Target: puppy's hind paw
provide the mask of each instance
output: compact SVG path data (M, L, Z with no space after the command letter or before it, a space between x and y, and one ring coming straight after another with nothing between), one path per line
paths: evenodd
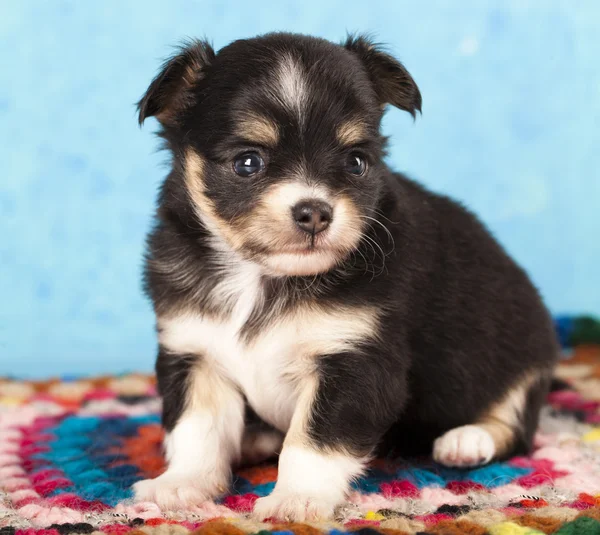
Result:
M437 462L449 467L472 467L481 465L490 462L496 453L496 447L493 439L490 433L481 427L476 425L467 425L450 430L434 441L433 450L433 459Z

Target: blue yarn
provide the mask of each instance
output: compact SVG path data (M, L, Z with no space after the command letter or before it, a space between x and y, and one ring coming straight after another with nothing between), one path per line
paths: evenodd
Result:
M519 477L530 474L533 470L529 468L523 468L511 466L506 463L492 463L492 464L470 471L467 479L483 485L487 488L492 488L507 484Z
M413 468L403 469L396 472L397 479L405 479L411 482L420 488L432 486L439 486L444 487L449 481L472 481L491 488L505 484L519 477L530 474L533 470L529 468L523 468L511 466L507 463L495 463L470 470L447 468L440 465L435 465L429 470L417 468Z
M72 416L64 419L52 432L58 437L65 436L70 436L88 433L95 430L101 421L99 417L82 417Z
M555 329L557 333L561 346L564 348L570 347L572 334L574 330L574 322L572 317L566 316L557 316L554 321Z
M275 482L270 482L265 484L257 485L257 486L253 488L252 492L260 497L263 497L269 495L273 490L275 486Z
M75 459L82 458L85 454L84 450L74 447L69 447L61 448L59 443L52 443L52 450L32 455L32 459L37 459L51 461L57 466L61 466L63 462L67 462L71 459Z
M109 418L111 419L106 419L99 424L98 429L99 434L114 435L118 437L131 437L136 435L138 430L139 424L131 419L117 418Z
M96 455L93 457L94 461L97 465L105 466L113 463L119 461L126 460L126 456L122 454L105 454L103 455Z
M294 532L290 531L272 531L271 534L274 535L295 535ZM345 535L347 535L346 533Z
M352 489L367 493L375 493L379 492L381 483L389 480L390 478L389 474L380 470L375 468L370 468L363 477L357 480L352 483Z
M138 475L139 471L138 467L133 465L121 465L117 466L106 468L105 471L110 477L111 479L116 478L126 477Z
M72 435L58 438L52 441L54 446L59 445L60 448L75 448L85 450L92 446L92 442L91 438L86 435Z
M420 488L431 486L444 486L446 482L442 477L430 470L415 468L411 468L407 469L401 469L396 472L396 477L399 479L405 479L411 482Z
M61 375L61 382L69 383L77 381L81 379L81 377L76 375L71 374Z
M130 419L139 426L143 426L151 424L160 424L160 416L155 414L150 414L152 415L136 416Z
M110 506L114 506L121 501L130 497L132 491L128 488L120 488L115 485L105 481L101 481L96 483L88 484L80 491L83 498L87 500L98 500L102 501Z
M333 529L328 532L328 535L349 535L347 534L349 533L345 532L335 529Z
M66 460L60 465L62 470L66 474L70 477L71 474L79 474L94 469L95 466L91 459L85 458L80 459Z
M249 481L244 478L239 477L235 477L233 481L232 488L234 494L245 494L253 491L253 485Z

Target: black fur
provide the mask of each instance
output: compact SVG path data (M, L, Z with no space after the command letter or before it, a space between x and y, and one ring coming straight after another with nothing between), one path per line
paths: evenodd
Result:
M252 209L268 187L286 177L301 156L310 176L334 190L346 193L361 213L372 218L356 248L327 273L305 277L263 277L265 305L254 310L243 331L248 340L257 335L282 311L316 298L321 306L371 305L382 311L380 335L347 355L324 355L317 361L321 380L310 422L310 437L321 446L341 446L360 455L371 452L376 445L409 453L430 452L432 441L448 429L471 423L529 372L539 371L541 379L531 388L515 448L529 449L558 349L551 320L537 292L525 273L506 253L473 214L452 199L431 192L405 176L393 172L384 164L385 140L379 130L385 102L414 114L421 109L421 95L414 81L402 65L363 38L350 38L342 47L314 38L285 34L274 34L250 40L236 41L216 54L204 43L194 43L166 65L139 104L140 122L155 114L162 123L161 133L173 155L173 169L161 189L156 227L149 236L145 285L159 315L184 305L205 313L221 313L209 294L223 276L209 232L197 217L183 181L183 155L189 147L205 158L204 181L207 195L224 221L230 221ZM302 125L275 101L270 90L274 66L283 53L289 53L303 65L311 92ZM160 351L157 366L160 390L165 400L164 426L171 430L183 407L185 378L193 357L175 358ZM350 177L339 169L348 150L335 144L335 128L343 120L360 117L369 136L358 147L369 163L366 177ZM258 110L282 128L278 148L249 147L235 135L236 118L248 110ZM231 173L231 160L248 148L261 152L267 162L267 174L252 181ZM251 243L240 253L251 261L266 252L256 243Z
M155 367L158 385L158 391L163 400L162 417L162 424L167 432L172 431L185 407L189 384L188 380L191 368L198 363L200 357L196 355L176 355L168 353L164 348L160 347L157 358Z

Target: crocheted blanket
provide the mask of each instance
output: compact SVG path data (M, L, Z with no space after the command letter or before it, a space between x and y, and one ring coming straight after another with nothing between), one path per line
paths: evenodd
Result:
M578 344L558 368L556 385L543 412L534 452L529 457L519 457L471 470L446 469L428 460L379 460L373 463L367 475L356 483L347 503L339 509L335 522L316 525L275 525L252 522L248 514L257 498L271 492L278 472L275 465L263 465L237 472L230 494L217 503L207 503L178 512L161 511L155 503L132 503L130 488L135 481L158 475L165 468L160 448L162 434L154 378L140 374L86 379L67 379L33 382L0 379L0 535L65 535L69 533L95 533L143 535L184 535L191 530L198 534L237 535L262 531L287 535L318 535L354 531L365 535L414 533L491 535L550 533L565 534L600 534L600 344ZM567 320L556 323L564 342L572 342L577 323Z

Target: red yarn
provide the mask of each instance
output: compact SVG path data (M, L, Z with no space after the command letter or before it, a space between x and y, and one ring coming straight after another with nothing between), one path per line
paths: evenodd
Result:
M229 508L236 511L243 512L248 512L252 511L255 503L258 498L258 495L251 493L240 495L233 495L227 496L224 500L224 505Z
M380 526L380 521L361 519L352 519L344 524L345 527L352 527L373 526Z
M116 393L114 391L107 389L98 388L89 392L85 394L83 399L87 401L88 400L100 400L113 399L116 397Z
M157 526L166 523L166 520L162 518L150 518L152 519L147 519L145 522L146 525L153 526Z
M40 453L44 453L50 451L50 447L43 445L36 445L32 444L30 445L26 445L21 447L20 454L24 457L29 457L36 454Z
M67 507L75 510L95 512L100 512L109 509L107 505L99 501L88 501L72 493L65 493L47 499L49 505L60 507Z
M106 533L113 535L123 535L131 531L131 527L126 524L109 524L111 525L100 526L100 530Z
M397 480L390 483L385 483L381 484L380 488L383 494L386 498L399 497L409 497L413 498L419 496L419 489L414 484L407 480Z
M529 499L525 499L518 502L522 507L529 508L539 508L548 506L548 502L547 502L543 499L533 500Z
M443 520L453 520L453 517L450 515L438 513L439 514L432 514L420 516L414 518L423 522L428 526L434 525Z
M58 489L62 488L66 488L72 486L72 483L68 479L64 478L55 478L36 485L34 485L34 490L40 495L44 496L53 492Z
M468 480L463 481L451 481L446 484L446 489L447 489L456 494L465 494L472 490L485 490L485 488L482 484Z
M44 469L39 471L35 472L31 475L31 479L33 484L39 484L44 482L47 480L59 477L63 477L64 475L62 471L57 469Z

